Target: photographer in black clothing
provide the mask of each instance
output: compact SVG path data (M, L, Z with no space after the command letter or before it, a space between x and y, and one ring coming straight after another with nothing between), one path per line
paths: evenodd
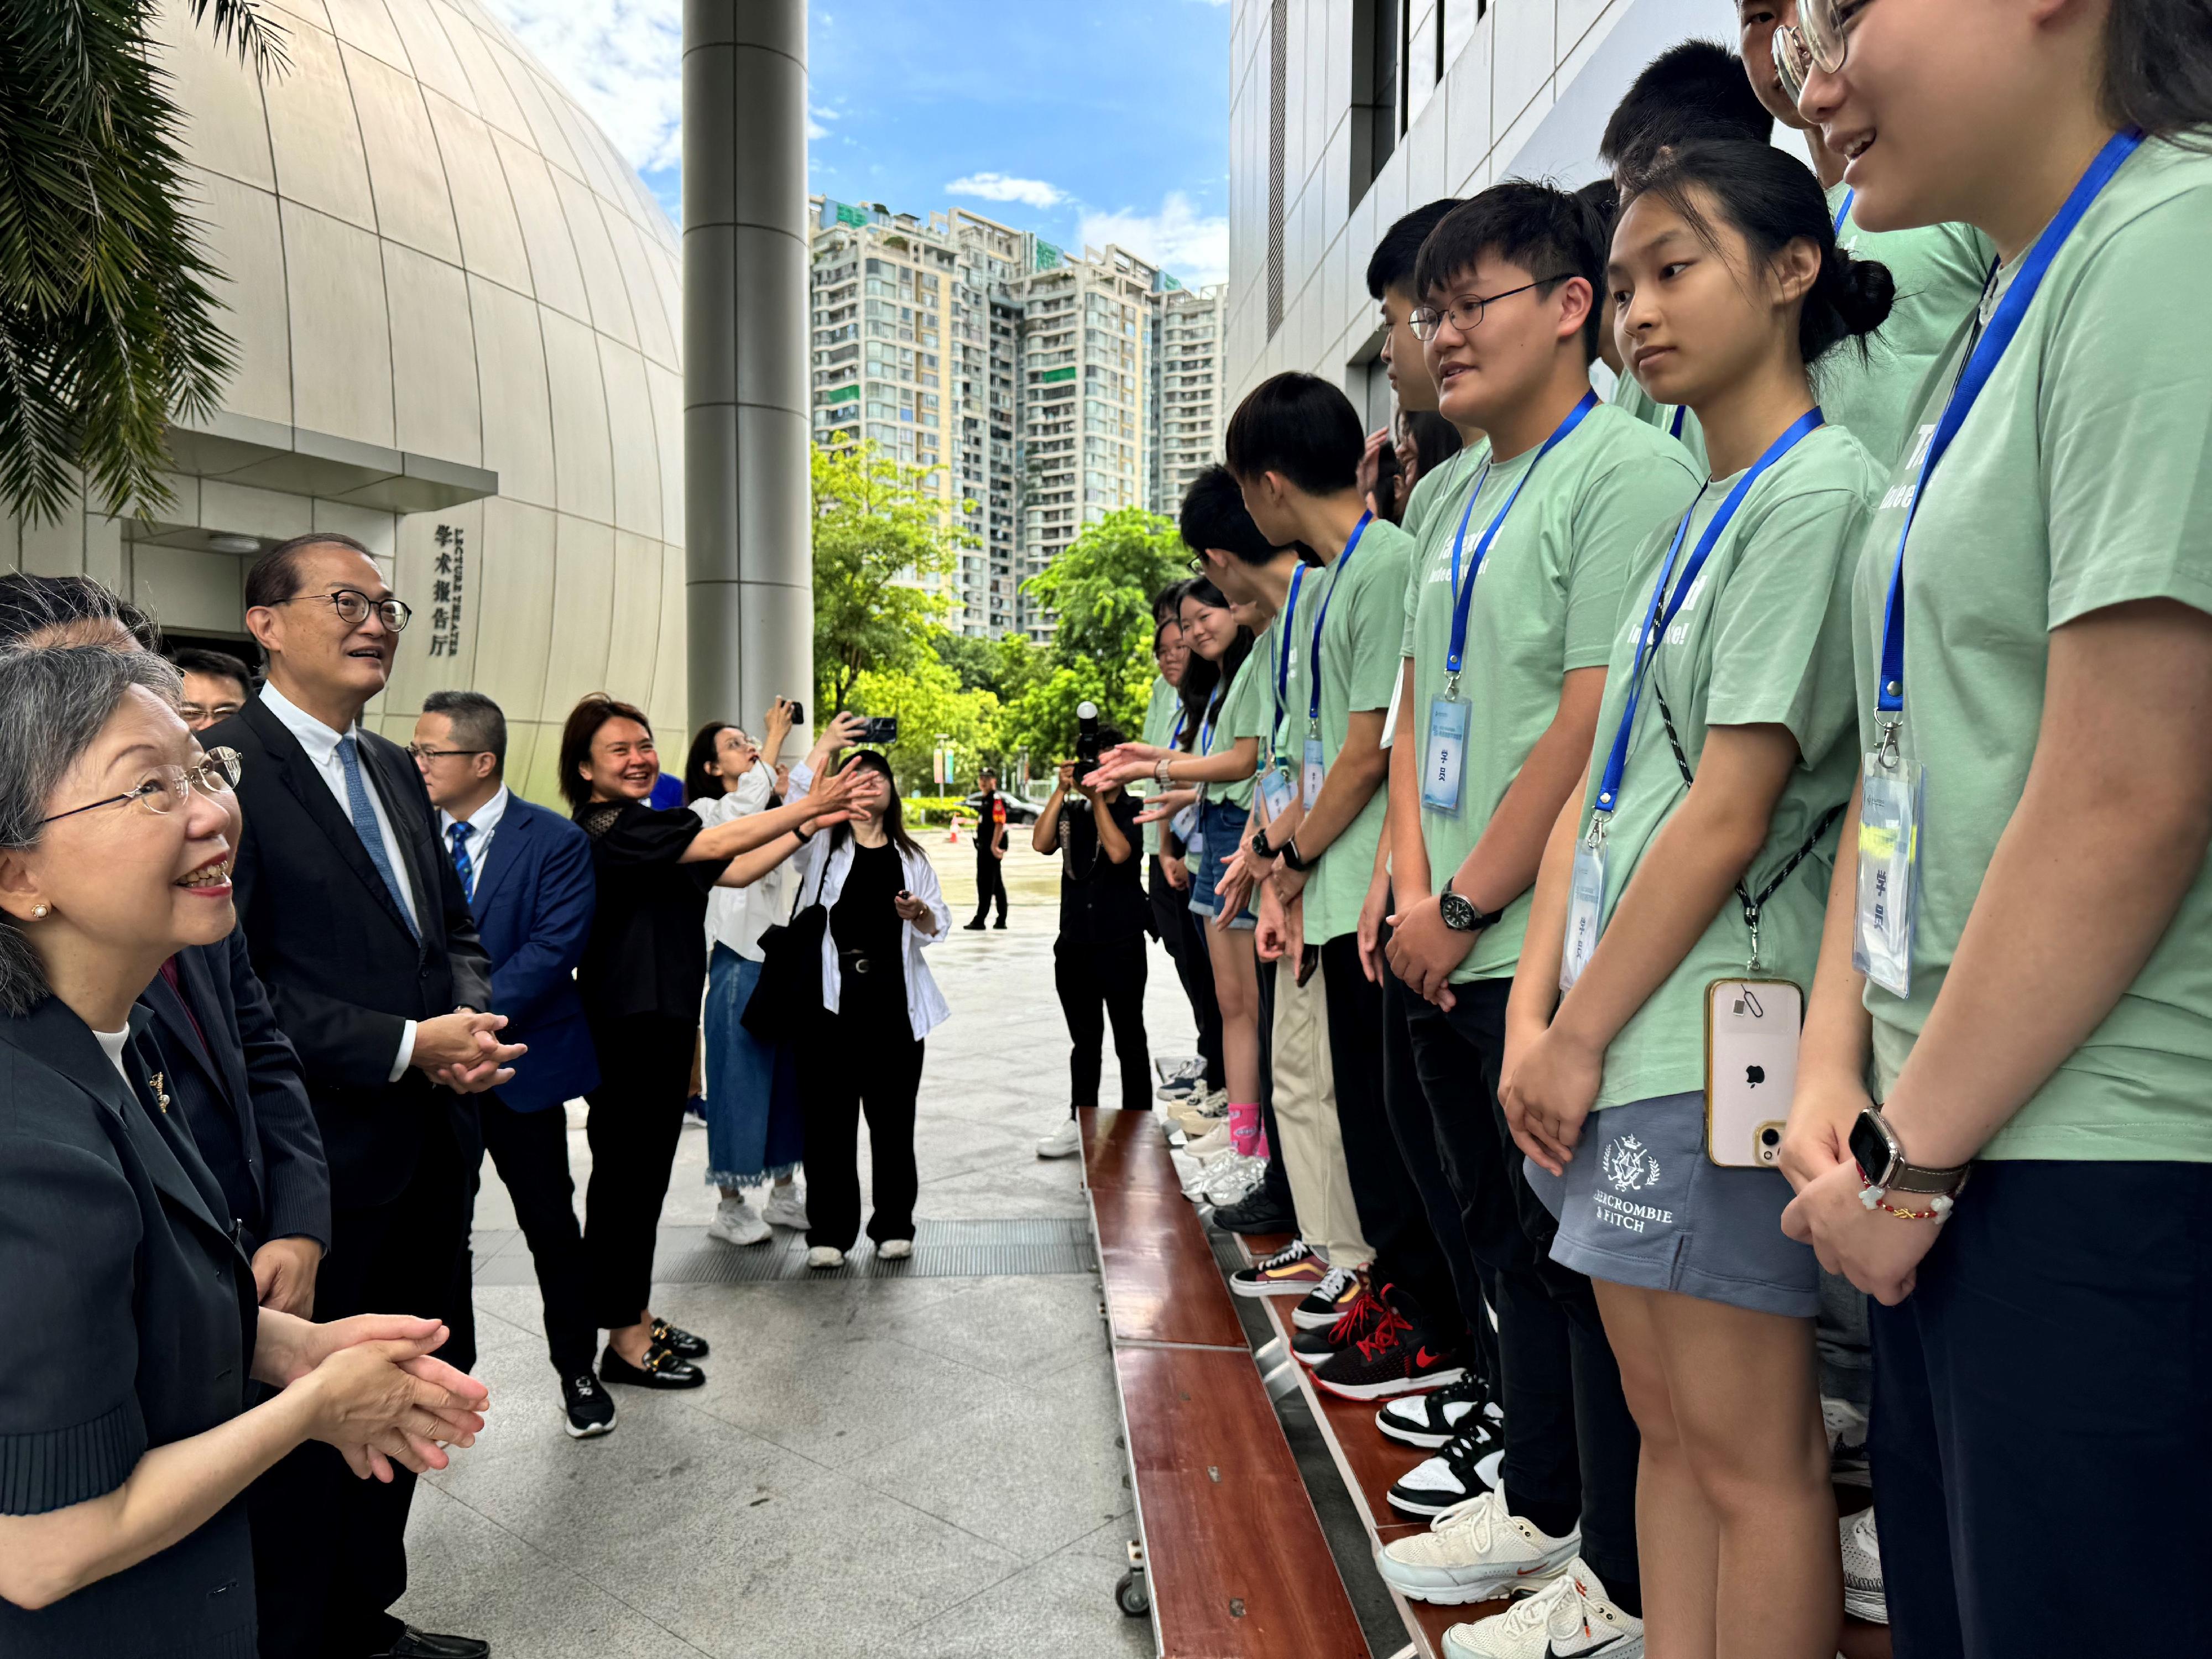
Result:
M1039 854L1062 857L1060 928L1054 948L1055 983L1072 1038L1070 1117L1039 1142L1039 1157L1066 1157L1078 1150L1074 1110L1097 1106L1105 1025L1110 1020L1121 1078L1121 1108L1145 1111L1150 1107L1149 1055L1143 1021L1148 902L1141 882L1139 804L1117 785L1102 791L1085 788L1076 780L1084 768L1068 762L1060 766L1054 788L1034 827L1031 844ZM1123 741L1119 732L1103 727L1097 736L1101 750Z

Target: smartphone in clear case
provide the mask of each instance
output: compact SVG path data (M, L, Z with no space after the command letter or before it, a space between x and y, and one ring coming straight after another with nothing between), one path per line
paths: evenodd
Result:
M1713 981L1706 994L1706 1149L1709 1160L1719 1167L1776 1168L1792 1098L1803 1010L1800 987L1788 981L1740 979Z

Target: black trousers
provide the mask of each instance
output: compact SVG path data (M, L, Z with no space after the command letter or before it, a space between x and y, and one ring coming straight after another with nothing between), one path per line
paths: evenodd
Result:
M998 923L1003 927L1007 919L1008 898L1004 879L1002 859L989 854L988 841L979 842L977 866L978 906L974 921L978 926L983 922L992 902L995 897ZM990 832L987 826L982 832L987 837Z
M1498 1317L1505 1443L1501 1479L1510 1508L1555 1536L1580 1522L1583 1556L1607 1586L1640 1586L1635 1528L1635 1492L1640 1442L1589 1279L1549 1258L1557 1223L1529 1187L1497 1099L1509 979L1455 986L1456 1005L1449 1012L1409 997L1408 1030L1443 1169L1456 1198L1468 1249L1487 1273Z
M1105 1027L1110 1020L1121 1079L1120 1105L1122 1109L1143 1111L1150 1109L1149 1048L1142 1016L1146 979L1146 935L1139 931L1119 939L1097 941L1055 940L1054 979L1072 1041L1070 1061L1071 1111L1098 1106Z
M1188 889L1176 890L1165 878L1158 855L1149 859L1149 895L1152 907L1154 931L1168 951L1193 1012L1200 1054L1206 1066L1206 1086L1209 1091L1225 1088L1221 1018L1202 922L1189 913Z
M1431 1230L1444 1255L1462 1313L1470 1334L1469 1360L1496 1389L1501 1367L1498 1333L1491 1312L1493 1297L1489 1275L1470 1249L1456 1198L1445 1172L1435 1127L1419 1079L1409 1027L1412 1005L1420 1002L1390 970L1385 959L1382 964L1382 1096L1384 1109L1406 1168L1419 1193ZM1386 925L1381 938L1386 944L1390 933Z
M2212 1554L2212 1517L2195 1482L2212 1447L2206 1407L2212 1384L2212 1164L1984 1160L1919 1267L1914 1291L1898 1307L1870 1307L1875 1360L1869 1444L1887 1606L1897 1659L2048 1659L2094 1653L2205 1651L2201 1615L2180 1613L2198 1635L2123 1637L2110 1606L2053 1560L2052 1540L2077 1537L2087 1516L2105 1540L2092 1555L2124 1561L2142 1586L2199 1583Z
M1463 1349L1470 1336L1444 1253L1430 1225L1427 1212L1392 1129L1383 1101L1384 1025L1382 988L1367 979L1358 961L1357 935L1346 933L1320 945L1337 1110L1348 1176L1361 1231L1376 1253L1372 1271L1378 1283L1392 1283L1417 1303L1428 1335L1440 1348Z
M1279 1151L1280 1141L1273 1101L1272 1041L1278 973L1287 969L1284 963L1261 960L1257 963L1258 1032L1262 1125L1269 1147L1269 1156L1261 1192L1267 1201L1278 1213L1294 1217L1295 1205L1284 1163Z
M595 1354L597 1323L588 1287L584 1241L574 1209L574 1186L568 1164L566 1113L557 1105L528 1112L514 1111L489 1094L479 1097L485 1147L512 1199L519 1224L530 1250L543 1300L548 1352L554 1368L565 1380L592 1370Z
M857 1161L858 1125L865 1113L870 1135L872 1210L867 1233L875 1242L914 1237L913 1211L919 1185L915 1148L916 1102L926 1045L913 1037L902 983L892 982L897 997L854 993L855 975L845 975L839 1014L821 1016L828 1028L799 1051L799 1084L803 1109L809 1246L850 1249L860 1234L861 1200Z
M648 1012L591 1022L602 1081L588 1096L587 1135L592 1154L583 1243L588 1297L594 1325L612 1330L639 1323L648 1304L658 1224L680 1134L697 1030L696 1023Z
M248 1489L262 1659L349 1659L386 1650L401 1633L403 1622L386 1611L406 1589L405 1527L416 1477L396 1465L391 1484L356 1479L333 1447L309 1443L286 1456ZM425 1116L416 1168L406 1188L382 1205L333 1210L331 1248L318 1274L314 1317L324 1322L367 1312L408 1314L441 1320L451 1334L438 1357L465 1370L475 1364L474 1314L459 1265L465 1255L469 1169L478 1149L459 1144L442 1091Z

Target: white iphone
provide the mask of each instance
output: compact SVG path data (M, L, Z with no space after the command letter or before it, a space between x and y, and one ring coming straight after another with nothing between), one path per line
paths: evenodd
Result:
M1706 1151L1710 1161L1721 1167L1776 1168L1793 1094L1803 1009L1801 988L1787 981L1741 979L1714 981L1706 994Z

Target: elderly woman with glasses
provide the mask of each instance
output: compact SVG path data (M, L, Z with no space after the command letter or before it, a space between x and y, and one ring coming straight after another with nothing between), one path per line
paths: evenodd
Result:
M280 1457L310 1439L334 1445L363 1479L446 1466L445 1443L471 1444L489 1397L482 1387L431 1357L447 1334L433 1321L373 1315L321 1326L256 1304L254 1278L217 1185L171 1103L163 1069L133 1001L173 952L225 938L234 924L228 870L239 831L234 752L203 753L178 714L176 672L149 653L83 645L0 653L0 1317L12 1339L0 1347L0 1651L17 1656L250 1656L255 1646L257 1603L242 1491ZM249 1378L277 1391L249 1410Z

